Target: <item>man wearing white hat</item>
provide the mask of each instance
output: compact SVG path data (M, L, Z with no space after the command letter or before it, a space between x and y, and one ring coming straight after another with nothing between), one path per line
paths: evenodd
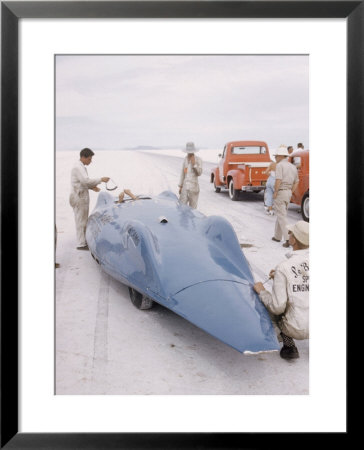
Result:
M274 271L272 269L269 275L273 280L273 288L271 293L265 289L263 283L259 282L255 283L254 290L258 293L261 300L266 307L270 315L279 340L284 342L280 354L283 359L291 359L298 358L299 354L293 338L300 340L309 338L309 224L304 221L300 221L295 224L288 226L289 242L294 251L287 255L288 259L278 264Z
M186 145L186 149L184 150L187 154L183 162L179 185L178 184L180 197L179 199L182 204L188 204L192 208L196 209L199 195L199 187L198 178L202 173L202 160L194 154L198 151L195 147L194 142L188 142Z
M298 185L298 174L297 169L293 164L289 163L288 158L289 154L286 146L281 145L277 150L275 154L276 163L276 178L273 197L274 201L273 205L276 216L276 221L274 235L272 239L277 242L280 242L283 236L285 243L282 245L289 248L287 225L286 221L287 211L292 195Z

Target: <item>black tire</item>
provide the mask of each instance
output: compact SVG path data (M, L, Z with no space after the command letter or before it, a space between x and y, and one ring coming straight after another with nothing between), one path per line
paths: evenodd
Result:
M137 308L143 310L150 309L153 307L154 301L148 297L145 296L134 289L130 287L129 288L129 293L132 304Z
M231 179L229 183L229 196L231 200L235 201L239 200L239 195L241 191L234 188L233 180Z
M221 187L216 186L215 180L214 179L213 186L214 184L214 189L216 193L220 193L221 191Z
M301 206L301 211L302 217L304 221L309 222L309 192L306 192L303 197L302 199Z

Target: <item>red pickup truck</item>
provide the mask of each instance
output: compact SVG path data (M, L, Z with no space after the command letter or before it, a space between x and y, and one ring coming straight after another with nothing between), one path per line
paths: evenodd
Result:
M231 200L238 200L240 192L259 192L265 189L265 185L268 177L264 172L271 162L268 146L264 141L233 141L226 144L224 148L223 153L219 155L220 159L218 166L211 170L210 182L214 185L215 192L220 192L222 188L228 188Z
M309 222L309 150L302 150L300 151L296 151L290 155L289 161L296 165L298 171L299 181L298 187L292 195L291 202L301 206L301 212L303 220Z

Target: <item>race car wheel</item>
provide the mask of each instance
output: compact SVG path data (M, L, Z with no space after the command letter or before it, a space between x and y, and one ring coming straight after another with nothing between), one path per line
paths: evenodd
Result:
M216 193L220 193L221 191L221 187L216 186L215 180L213 184L214 184L214 189Z
M239 197L240 190L234 189L234 186L232 178L229 183L229 196L231 200L236 201L240 198Z
M154 301L148 297L140 293L134 289L130 287L129 288L129 293L132 304L137 308L143 310L152 308Z
M304 221L309 222L309 192L306 192L303 197L302 199L301 206L301 211L302 217Z

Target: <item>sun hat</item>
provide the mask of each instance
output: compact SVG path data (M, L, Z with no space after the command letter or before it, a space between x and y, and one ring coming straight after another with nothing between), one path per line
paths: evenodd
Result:
M281 145L276 151L274 154L274 156L286 156L288 157L289 155L287 147L283 145Z
M290 225L287 226L287 229L292 232L292 233L297 240L304 245L309 245L309 223L302 220L294 224Z
M184 151L187 153L196 153L198 151L195 147L194 143L192 142L187 142L186 145L186 147Z

